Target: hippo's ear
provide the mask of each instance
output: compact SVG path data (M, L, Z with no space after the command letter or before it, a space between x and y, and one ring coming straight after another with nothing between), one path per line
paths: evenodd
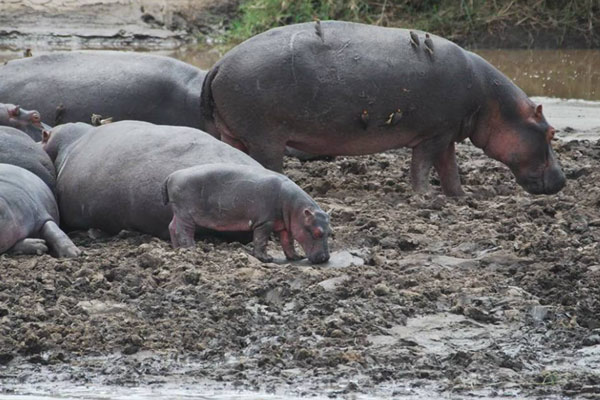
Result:
M41 143L44 144L48 143L49 140L51 135L50 131L44 129L42 132L42 139Z
M11 109L8 110L9 116L14 117L18 117L20 114L20 107L18 104Z
M543 113L543 108L541 104L538 104L535 110L535 117L538 121L542 119Z
M308 208L304 208L303 212L305 219L305 223L308 225L312 224L315 218L314 211Z

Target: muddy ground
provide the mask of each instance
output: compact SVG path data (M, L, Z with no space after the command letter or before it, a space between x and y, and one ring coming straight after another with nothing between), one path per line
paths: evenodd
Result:
M193 249L172 250L167 242L124 231L118 237L93 240L85 231L72 236L86 254L77 260L58 260L51 257L0 256L0 386L5 393L51 382L108 385L147 385L204 383L223 388L308 395L350 396L361 393L399 397L421 391L468 396L600 397L600 186L600 142L572 142L555 145L568 178L568 186L556 196L530 196L519 187L506 167L489 159L469 143L458 146L461 174L468 196L452 200L440 194L437 178L432 176L435 193L424 196L414 194L409 187L409 152L402 150L362 157L339 157L333 162L288 160L284 171L331 213L334 235L330 243L334 251L347 250L356 255L353 266L259 263L242 244L203 240ZM276 242L269 247L273 254L280 251Z

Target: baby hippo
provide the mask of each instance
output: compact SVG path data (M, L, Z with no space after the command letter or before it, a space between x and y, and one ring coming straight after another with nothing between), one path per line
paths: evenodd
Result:
M56 222L59 218L58 207L52 192L46 184L36 175L20 167L8 164L0 164L0 254L9 251L15 254L38 254L45 253L49 248L59 257L77 257L81 252L58 226Z
M253 231L254 256L265 263L273 260L265 251L271 232L278 233L286 258L290 260L298 260L302 258L295 251L294 240L299 241L311 263L323 263L329 260L328 238L330 234L329 217L315 202L311 197L287 177L263 168L228 164L206 164L176 171L168 176L163 185L163 200L166 205L170 202L174 217L169 225L169 230L173 247L188 247L194 245L194 234L196 226L221 231Z
M34 110L30 111L22 109L20 106L11 104L4 104L0 103L0 126L9 126L25 132L29 136L36 142L40 142L42 138L42 132L46 129L50 129L50 127L42 123L39 112Z

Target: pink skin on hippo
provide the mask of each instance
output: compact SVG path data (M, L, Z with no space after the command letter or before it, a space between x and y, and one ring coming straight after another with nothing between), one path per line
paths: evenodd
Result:
M508 165L522 187L532 194L554 194L565 186L565 177L550 145L554 130L544 119L541 107L536 105L504 75L480 57L443 38L421 32L336 21L324 21L317 33L314 23L297 24L273 29L249 39L228 52L207 74L202 91L202 110L207 121L213 121L217 134L224 141L247 153L270 170L281 171L285 146L317 155L356 155L373 153L401 147L412 148L411 180L415 192L430 191L429 178L432 166L439 173L442 191L451 196L463 195L455 153L455 143L468 138L490 156Z
M15 128L24 132L36 142L40 142L42 138L42 132L46 129L50 128L41 122L41 117L39 112L35 110L29 111L21 108L20 106L11 104L4 104L0 103L0 126L7 126Z
M0 228L0 253L9 252L16 254L41 254L47 252L48 246L57 257L76 257L81 253L64 232L60 229L56 223L59 219L58 208L53 194L45 183L34 174L20 167L8 164L0 164Z
M271 232L277 233L287 259L296 260L302 258L295 252L294 241L298 240L311 263L323 263L329 259L328 240L330 233L329 218L306 192L285 176L262 168L221 164L209 164L176 171L168 176L163 186L163 199L165 204L170 203L174 215L169 227L173 247L188 247L194 245L194 234L197 225L219 231L253 231L254 255L263 262L269 262L273 259L265 251Z

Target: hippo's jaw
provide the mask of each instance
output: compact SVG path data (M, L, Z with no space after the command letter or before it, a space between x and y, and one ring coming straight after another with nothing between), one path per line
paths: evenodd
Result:
M330 256L327 243L326 240L320 247L319 251L316 251L306 252L308 260L313 264L319 264L327 262L329 260Z

